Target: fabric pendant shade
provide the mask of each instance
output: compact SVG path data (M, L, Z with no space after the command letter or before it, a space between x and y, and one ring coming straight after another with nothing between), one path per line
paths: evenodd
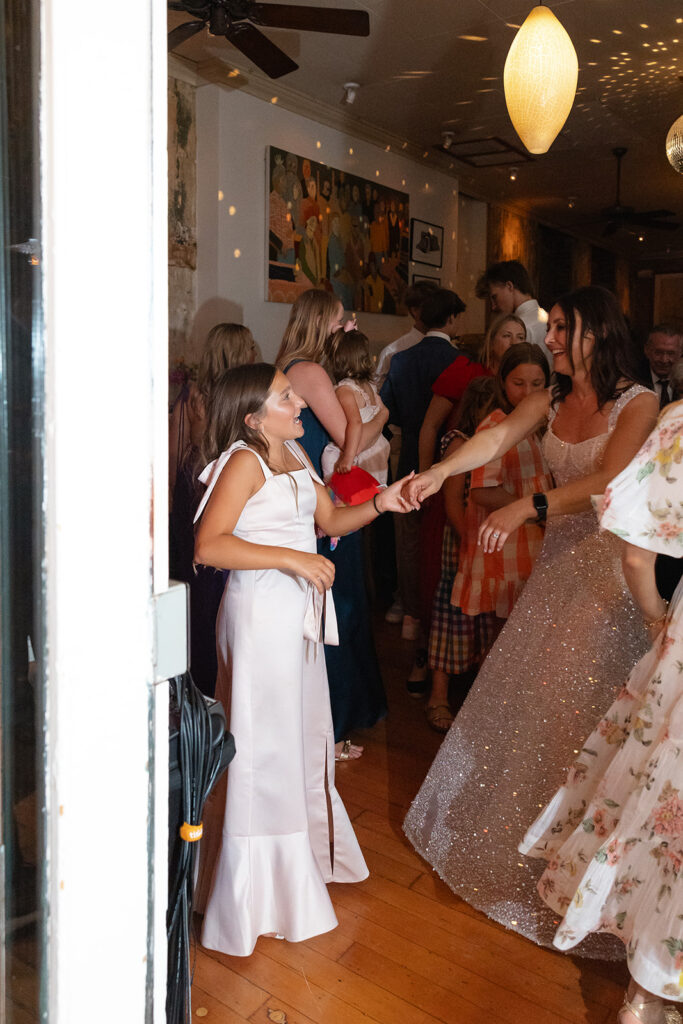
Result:
M564 124L571 110L576 92L578 77L578 59L570 37L555 15L545 6L539 5L532 10L517 33L509 50L504 69L504 90L508 111L514 127L521 140L532 154L546 153Z
M683 173L683 114L672 125L667 135L666 142L666 152L667 158L672 167L679 173Z

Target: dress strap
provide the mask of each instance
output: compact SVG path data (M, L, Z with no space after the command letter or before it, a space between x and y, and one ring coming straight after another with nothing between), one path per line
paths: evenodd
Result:
M608 421L608 429L612 430L616 424L620 414L629 402L634 398L642 394L649 393L653 393L651 389L639 384L633 384L617 398L609 414Z
M343 378L335 387L335 391L342 387L345 387L350 389L362 399L363 405L362 407L372 405L364 389L354 380L350 378Z
M266 479L274 475L263 459L254 449L249 447L244 441L237 441L215 459L206 466L198 478L200 482L206 485L206 490L201 500L193 521L197 522L204 510L214 488L225 466L233 454L238 450L248 450L257 458Z
M290 453L300 462L302 467L308 471L314 481L325 487L324 483L313 468L306 456L301 446L295 441L290 440L283 442Z

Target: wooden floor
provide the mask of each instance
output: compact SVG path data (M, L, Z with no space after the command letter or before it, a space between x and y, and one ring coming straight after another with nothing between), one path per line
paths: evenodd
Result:
M441 739L425 725L422 703L408 697L403 684L411 662L411 646L400 640L398 626L377 625L378 647L391 709L387 722L353 738L366 746L362 760L337 765L337 786L352 820L370 870L370 878L361 884L329 886L340 926L333 931L300 944L261 938L252 957L236 958L198 948L193 993L193 1016L212 1024L271 1021L280 1024L370 1024L430 1024L437 1021L452 1024L554 1024L564 1022L599 1024L615 1021L627 978L625 965L590 962L545 950L489 921L454 895L419 857L401 833L402 819L432 760Z

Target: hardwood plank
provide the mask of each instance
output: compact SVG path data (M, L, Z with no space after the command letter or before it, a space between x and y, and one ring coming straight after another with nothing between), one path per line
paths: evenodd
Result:
M406 840L402 841L394 836L385 835L378 831L367 829L358 823L354 823L354 830L363 850L371 850L389 857L421 873L425 870L424 862Z
M514 1022L535 1019L534 1008L543 1011L545 1020L550 1024L557 1019L580 1023L586 1019L581 1002L580 976L578 970L573 982L561 986L488 953L460 946L438 929L425 936L422 930L405 929L405 934L367 921L360 927L358 915L338 906L340 930L359 940L349 949L360 946L380 954L399 967L407 965L428 984L440 986L476 1005L479 1012L498 1013L502 994L506 1003L499 1019ZM586 1001L586 1006L592 1011L591 1019L600 1021L607 1012L613 1014L617 1007L608 1010L597 1002ZM392 970L385 965L384 972L390 979Z
M195 984L192 989L192 1019L205 1018L207 1024L245 1024L246 1017L233 1011L216 997L206 992ZM206 1014L198 1014L202 1010L207 1010Z
M296 944L279 943L272 955L279 963L301 971L310 983L329 993L336 992L350 1008L368 1015L380 1024L393 1024L397 1021L409 1021L413 1024L432 1024L432 1017L390 992L359 976L339 963L334 963L318 953L305 943Z
M444 914L433 913L431 901L416 902L409 909L400 898L390 902L398 887L380 880L375 886L378 895L352 887L335 886L334 903L340 921L346 910L384 928L391 934L418 941L424 948L447 958L450 962L495 979L495 989L504 984L514 990L515 979L522 978L522 992L533 983L542 993L547 985L555 984L564 989L579 973L571 959L558 953L540 948L484 918L480 921L473 921L455 911ZM584 961L581 966L581 985L589 1001L617 1009L621 1003L623 973L617 983L596 978ZM366 934L361 931L363 942Z
M363 851L368 868L371 874L386 878L408 888L412 887L420 877L418 867L405 864L392 857L365 847Z
M218 953L214 954L218 961L230 967L233 971L256 986L268 985L272 993L277 993L277 1002L281 1000L295 1009L316 1024L368 1024L376 1019L364 1012L357 1010L343 1000L341 991L331 993L310 979L301 966L284 964L259 951L258 947L251 957L231 957ZM271 939L272 946L305 950L307 943L292 944ZM260 941L259 947L265 948Z
M252 1014L248 1021L252 1024L297 1024L315 1024L310 1018L305 1016L276 996L271 996L264 1005ZM282 1017L284 1013L284 1022Z
M199 948L197 952L193 983L201 990L212 995L230 1010L245 1019L262 1005L270 993L267 989L255 984L232 969L230 964L222 961L237 961L250 958L230 958L216 959L211 951Z

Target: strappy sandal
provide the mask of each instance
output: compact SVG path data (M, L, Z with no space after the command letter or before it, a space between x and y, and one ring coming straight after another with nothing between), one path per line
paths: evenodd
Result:
M343 761L357 760L362 756L363 748L353 745L350 739L345 739L342 743L341 750L337 753L335 749L335 762ZM352 754L352 749L359 750L358 754Z
M454 716L448 704L442 704L438 705L425 705L425 714L429 726L437 732L443 734L447 733L451 725L454 720Z
M622 1020L622 1013L625 1011L631 1014L643 1024L682 1024L683 1020L678 1009L672 1004L663 1004L660 998L631 1000L626 993L618 1018L620 1024Z

